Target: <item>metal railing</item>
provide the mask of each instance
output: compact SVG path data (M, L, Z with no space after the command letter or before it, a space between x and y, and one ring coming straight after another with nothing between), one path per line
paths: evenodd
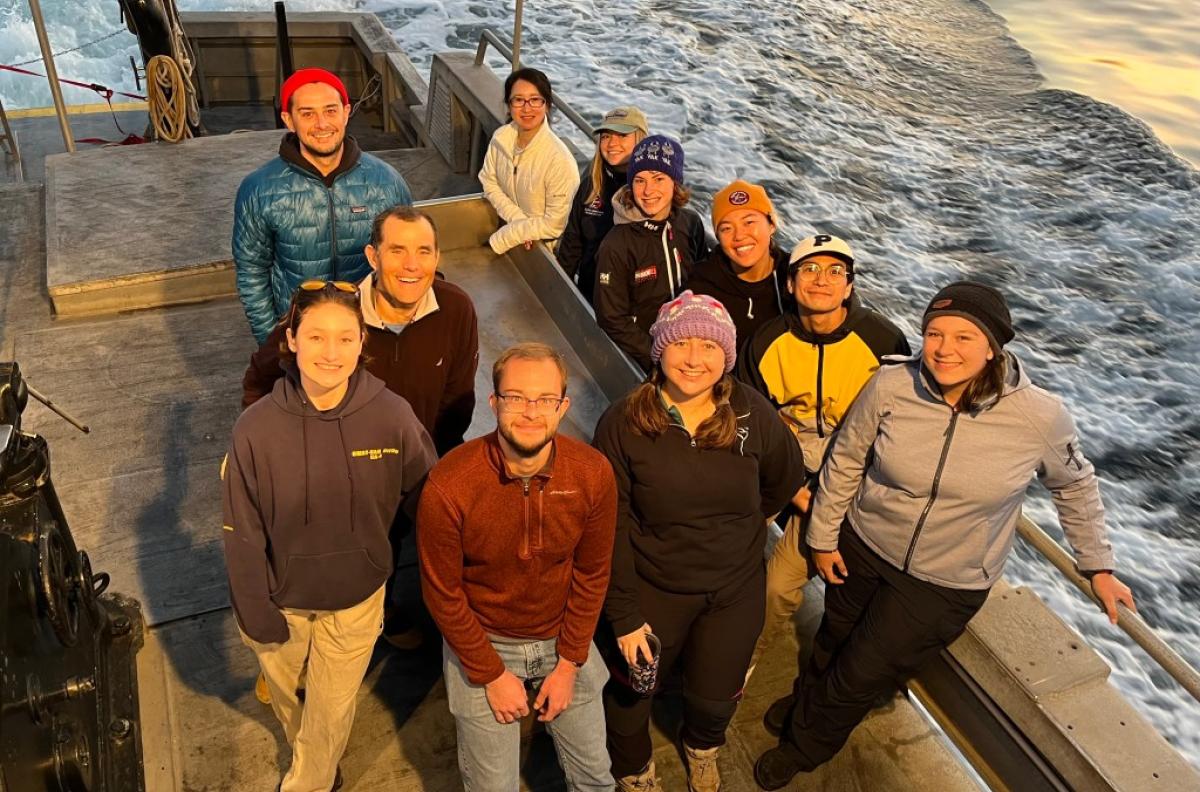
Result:
M1195 699L1200 702L1200 674L1159 636L1154 631L1139 615L1118 603L1118 626ZM1093 592L1090 581L1079 572L1073 559L1056 541L1033 522L1022 516L1018 521L1017 532L1062 573L1064 577L1098 605L1099 601Z
M511 63L517 63L514 53L504 41L491 29L484 29L481 33L475 59L475 65L480 66L484 65L486 50L489 45ZM552 104L582 132L586 135L589 140L594 139L595 129L577 111L556 92L552 92Z
M2 102L0 100L0 147L12 161L18 177L21 172L21 163L19 151L16 140L12 132L10 124Z

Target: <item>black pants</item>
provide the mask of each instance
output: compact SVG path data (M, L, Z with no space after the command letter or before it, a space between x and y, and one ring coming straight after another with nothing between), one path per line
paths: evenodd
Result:
M683 738L689 746L702 749L724 745L726 729L740 699L749 663L765 617L765 574L761 569L749 580L710 594L677 594L663 591L642 580L639 584L639 605L654 634L661 640L662 648L658 678L660 684L677 661L682 664L684 705ZM604 692L608 744L615 778L639 773L653 756L649 727L653 695L641 696L628 687L625 660L609 651L614 673Z
M800 751L799 761L811 770L835 755L880 697L897 687L957 637L986 600L989 591L953 589L922 581L895 568L864 544L847 522L840 531L839 549L849 573L843 584L826 586L824 615L815 638L811 659L796 685L796 703L783 741Z

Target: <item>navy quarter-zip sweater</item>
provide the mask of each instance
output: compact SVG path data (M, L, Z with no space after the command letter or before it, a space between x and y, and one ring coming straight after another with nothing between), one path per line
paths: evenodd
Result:
M289 634L282 607L337 611L362 602L384 583L392 571L393 554L388 535L398 509L416 489L436 459L432 442L405 400L385 388L384 383L360 367L351 377L343 402L328 411L318 411L304 394L294 368L276 383L270 395L244 411L234 426L231 448L222 467L224 543L232 604L240 627L250 638L261 643L285 642Z

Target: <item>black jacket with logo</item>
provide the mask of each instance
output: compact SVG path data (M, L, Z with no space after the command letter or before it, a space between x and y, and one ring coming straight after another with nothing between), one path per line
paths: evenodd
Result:
M619 195L613 199L615 225L605 238L598 251L594 307L598 324L621 349L647 372L651 367L649 330L656 318L658 309L680 293L695 264L707 256L709 246L702 220L696 212L687 208L673 209L665 221L654 221L624 208Z
M566 228L558 243L556 254L558 262L570 278L576 282L579 290L591 305L593 301L596 275L596 255L604 238L614 225L612 201L614 194L627 183L625 169L616 170L605 164L603 168L603 181L600 192L595 201L586 201L592 189L591 167L589 163L581 177L581 182L574 198Z

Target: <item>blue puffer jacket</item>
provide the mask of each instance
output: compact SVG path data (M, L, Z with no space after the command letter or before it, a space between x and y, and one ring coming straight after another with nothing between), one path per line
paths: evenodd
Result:
M394 204L411 204L411 194L403 178L391 166L369 154L361 152L353 138L346 136L341 164L325 177L301 155L295 134L288 133L280 144L279 156L247 176L240 185L236 199L232 243L238 292L255 338L261 345L278 319L287 312L293 290L303 281L314 278L358 283L370 270L364 251L375 215Z

